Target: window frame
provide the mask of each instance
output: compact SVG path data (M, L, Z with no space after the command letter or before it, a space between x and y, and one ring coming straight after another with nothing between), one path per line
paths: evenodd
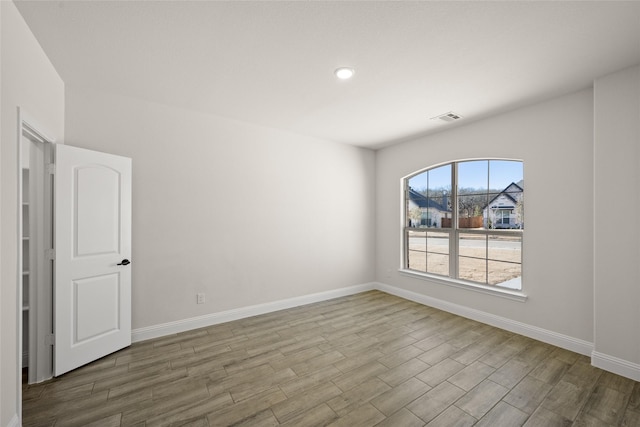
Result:
M458 167L460 163L476 161L516 161L522 163L524 176L524 161L519 159L503 158L479 158L458 160L436 164L413 173L402 178L401 184L402 192L402 249L400 273L407 276L414 277L460 288L467 289L487 294L494 295L521 302L526 301L527 295L523 292L524 286L523 276L524 242L524 229L497 229L493 228L471 229L459 228L458 193ZM428 228L412 227L408 219L409 207L409 180L413 177L434 169L451 164L451 190L450 194L451 208L451 228ZM518 236L521 244L520 281L521 286L519 290L488 284L489 266L489 236ZM449 276L409 269L409 253L410 249L409 232L424 232L426 240L429 231L449 234ZM484 260L486 268L485 273L485 283L476 282L459 278L460 256L460 250L459 243L461 234L473 234L486 236L485 245L486 250ZM425 257L429 250L425 245ZM487 195L491 189L487 188Z

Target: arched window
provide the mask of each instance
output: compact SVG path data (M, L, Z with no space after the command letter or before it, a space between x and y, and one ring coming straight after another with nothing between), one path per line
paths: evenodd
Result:
M515 160L498 160L486 159L452 162L423 170L404 179L404 247L403 256L404 268L411 272L448 277L454 280L521 291L522 261L522 242L524 231L524 191L523 162Z

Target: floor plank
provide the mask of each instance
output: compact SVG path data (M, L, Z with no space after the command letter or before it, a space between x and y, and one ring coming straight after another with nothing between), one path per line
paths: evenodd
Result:
M372 291L141 342L50 381L33 385L23 384L23 426L64 426L145 427L166 425L200 427L223 426L392 426L396 427L445 426L640 426L640 383L592 367L588 357L377 291Z

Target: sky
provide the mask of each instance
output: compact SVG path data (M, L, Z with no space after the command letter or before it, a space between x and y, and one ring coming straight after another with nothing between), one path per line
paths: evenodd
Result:
M493 160L482 160L478 161L458 162L458 186L466 188L487 189L487 177L489 177L489 188L502 190L514 181L516 183L523 179L523 163L519 161ZM435 189L443 187L450 187L451 183L451 165L449 164L437 168L426 171L413 177L409 180L409 185L416 190L421 190L427 188L427 179L429 187Z

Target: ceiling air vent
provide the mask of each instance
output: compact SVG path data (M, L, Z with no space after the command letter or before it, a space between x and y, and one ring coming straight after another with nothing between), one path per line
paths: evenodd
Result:
M439 119L446 122L450 122L458 120L462 118L460 115L450 111L450 112L445 113L435 117L432 117L431 120L434 120Z

